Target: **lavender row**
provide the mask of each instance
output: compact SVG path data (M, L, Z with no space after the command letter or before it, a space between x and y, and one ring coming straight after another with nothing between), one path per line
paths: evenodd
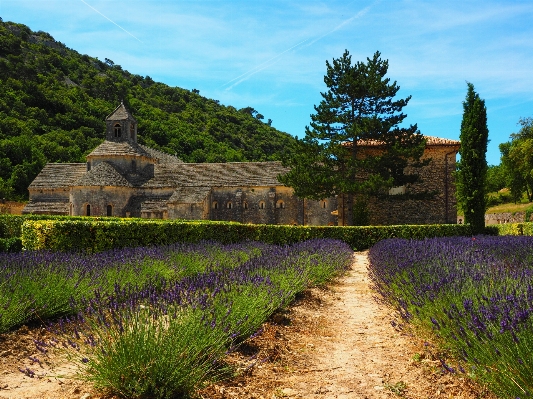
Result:
M312 240L290 246L258 245L262 252L233 267L215 268L174 281L165 280L153 281L140 289L131 286L116 287L113 292L106 294L97 291L95 295L77 302L81 312L74 318L62 320L49 326L55 338L35 343L44 356L50 351L61 348L78 361L81 376L102 390L121 397L158 398L189 397L198 388L227 372L223 360L226 353L259 329L262 323L277 309L290 303L296 294L311 285L323 284L349 267L354 253L345 243L333 240ZM29 366L21 369L25 373L33 372ZM239 253L239 246L232 246Z
M257 243L246 243L227 247L212 241L196 244L177 244L159 247L135 248L118 249L93 255L83 254L40 251L28 251L20 253L0 253L0 333L33 320L43 320L77 312L76 301L82 298L89 298L96 293L104 294L129 286L139 289L156 281L174 281L203 271L234 267L252 257L260 255L265 245Z
M502 398L532 398L533 388L533 296L532 276L533 272L533 237L518 237L512 236L494 237L458 237L420 240L384 240L370 250L370 273L374 286L385 300L397 307L404 319L432 330L456 356L458 360L455 367L443 364L445 371L462 371L486 384Z

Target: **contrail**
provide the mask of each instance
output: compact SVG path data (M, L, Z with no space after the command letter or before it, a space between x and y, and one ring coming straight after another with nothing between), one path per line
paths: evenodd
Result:
M305 39L299 43L280 53L268 60L250 70L231 80L223 84L221 87L223 87L237 80L239 80L225 90L230 90L231 88L259 72L270 66L272 61L277 59L285 53L299 46L310 39Z
M137 40L141 43L143 43L143 42L131 33L129 32L121 26L103 14L98 10L87 3L83 0L79 0L83 3L99 14L118 27L129 35L136 39Z
M364 15L369 11L372 6L372 5L365 7L364 9L360 11L350 18L344 21L328 32L315 39L306 45L306 47L307 47L315 43L325 37L331 34L340 29L351 22L355 19L357 19Z
M280 53L268 60L250 70L231 80L223 84L221 87L227 86L229 83L235 82L230 86L225 89L226 91L231 89L242 82L248 79L252 76L272 65L271 62L277 59L284 54L289 51L299 46L308 41L312 38L308 38ZM340 29L351 22L355 19L359 18L367 13L375 4L381 2L378 0L360 11L350 18L344 21L328 32L313 40L305 45L304 47L308 47L325 37Z

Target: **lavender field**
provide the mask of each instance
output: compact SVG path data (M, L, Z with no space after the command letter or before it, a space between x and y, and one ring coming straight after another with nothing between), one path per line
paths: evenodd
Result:
M288 246L277 246L252 242L230 245L223 245L211 242L196 244L117 250L94 255L29 252L3 255L0 259L0 279L4 282L0 287L0 327L3 332L23 323L45 321L53 338L34 342L42 356L31 360L38 364L59 351L79 365L79 378L87 380L100 390L126 398L170 398L191 396L197 388L228 373L223 362L225 355L258 330L263 322L278 309L288 305L298 293L310 286L323 284L349 267L353 258L353 251L343 242L332 240L312 240ZM20 371L31 377L36 375L38 368L24 367Z
M533 237L515 236L492 237L482 236L478 237L457 237L420 240L388 239L380 242L370 249L370 276L376 289L386 301L396 307L404 320L432 333L437 344L454 355L456 361L453 365L442 362L442 372L463 373L487 385L501 398L529 398L533 396Z

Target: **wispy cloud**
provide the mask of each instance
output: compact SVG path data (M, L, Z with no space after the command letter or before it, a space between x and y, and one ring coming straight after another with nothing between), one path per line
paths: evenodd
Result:
M348 25L357 19L365 15L372 7L372 6L381 1L379 0L373 4L364 8L351 17L343 21L327 32L315 38L309 37L285 50L266 61L235 78L223 84L222 87L229 85L225 90L230 90L241 83L249 79L254 75L268 68L279 60L285 53L303 47L308 47Z
M124 28L112 20L95 8L93 7L83 0L79 0L93 10L106 19L112 23L125 32L129 35L137 40L141 43L143 43L142 41Z

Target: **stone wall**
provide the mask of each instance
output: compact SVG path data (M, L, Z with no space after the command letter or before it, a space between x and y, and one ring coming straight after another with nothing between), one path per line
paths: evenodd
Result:
M209 209L209 220L223 220L257 224L312 225L334 225L338 222L336 216L330 213L336 209L337 205L335 198L319 201L304 200L294 196L292 188L282 186L270 187L250 187L214 188Z
M452 173L455 169L456 157L456 152L453 147L444 146L428 146L425 151L422 160L430 160L429 164L419 170L420 180L414 184L409 184L397 192L404 192L406 194L386 195L370 197L367 203L368 220L370 225L421 224L457 223L457 205L455 195L455 181ZM418 199L412 199L408 195L419 195L425 192L431 193L432 197L422 197ZM341 225L343 212L347 212L347 205L339 207L339 215ZM375 152L380 151L376 148Z
M525 212L516 212L512 213L508 212L507 213L485 214L485 224L490 225L508 223L517 223L526 222L525 218L526 216ZM458 223L463 223L465 217L458 217Z

